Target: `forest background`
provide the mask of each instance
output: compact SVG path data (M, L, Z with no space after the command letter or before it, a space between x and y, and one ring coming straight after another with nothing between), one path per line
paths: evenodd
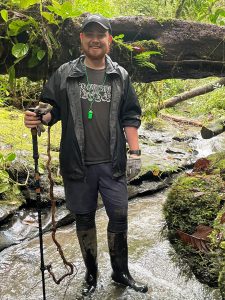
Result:
M65 1L55 0L50 1L24 0L3 0L0 9L1 18L7 25L14 20L10 20L10 11L21 13L26 14L26 11L38 6L38 11L42 16L47 24L53 24L60 26L59 19L64 20L71 17L75 18L86 12L95 13L99 13L109 18L132 15L143 16L150 16L159 19L180 19L200 22L205 23L212 23L218 26L225 26L225 0L154 0L150 1L146 0L76 0ZM8 68L8 75L0 75L0 100L1 122L0 127L1 131L0 138L0 194L9 188L9 178L5 171L7 164L15 160L19 150L31 150L32 145L29 136L29 130L24 127L22 110L34 105L37 101L43 85L43 81L33 82L26 78L20 78L15 80L15 72L14 68ZM215 82L216 78L206 78L204 79L188 79L184 80L178 79L171 79L148 83L134 83L137 92L143 109L143 122L156 122L157 117L164 101L174 96L190 89L210 83ZM203 122L224 116L225 101L224 100L224 85L215 85L214 91L206 95L199 96L178 104L174 108L161 109L160 114L164 113L177 116L178 115L199 122ZM29 51L24 45L14 45L12 52L15 58L15 64L24 58ZM43 49L35 48L33 60L29 61L35 72L35 64L41 61L45 55L51 56L51 52L46 53ZM52 148L58 147L59 131L57 126L53 132L54 137L52 143ZM42 136L40 146L40 151L44 153L46 146L47 135ZM31 33L30 42L35 44L35 39L39 37L37 33ZM43 11L42 7L46 5L49 7L48 11ZM0 52L1 50L1 39L11 38L0 36ZM44 161L41 160L41 169L43 164L44 170ZM121 36L114 39L120 40ZM51 41L54 43L54 36ZM15 189L18 185L13 185Z

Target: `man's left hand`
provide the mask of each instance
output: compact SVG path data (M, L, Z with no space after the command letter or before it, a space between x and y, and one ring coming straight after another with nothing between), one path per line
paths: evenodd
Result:
M127 180L129 181L136 177L140 172L141 170L141 157L136 155L130 155L127 160L127 165L126 172Z

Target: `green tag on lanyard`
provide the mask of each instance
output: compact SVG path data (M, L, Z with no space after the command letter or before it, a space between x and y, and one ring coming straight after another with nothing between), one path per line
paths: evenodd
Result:
M88 112L88 119L92 120L91 119L93 118L93 112L94 111L90 110Z

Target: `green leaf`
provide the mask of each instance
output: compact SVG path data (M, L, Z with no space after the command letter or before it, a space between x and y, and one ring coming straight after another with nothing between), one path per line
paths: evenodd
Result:
M24 31L28 29L31 24L31 23L28 19L28 21L19 20L15 20L11 22L8 27L9 27L8 34L10 36L15 36Z
M8 21L8 11L4 9L0 11L2 19L6 22Z
M57 25L58 24L57 20L55 20L54 14L47 12L42 12L41 15L51 24L56 24Z
M12 190L13 188L13 192L15 195L19 195L20 194L20 190L16 184L14 184Z
M46 53L47 52L43 50L36 46L35 45L32 49L32 55L29 59L28 62L28 67L31 68L32 68L38 65L45 55Z
M29 49L29 45L27 44L22 43L18 43L14 45L12 49L12 53L16 58L20 58L25 56L28 53Z
M220 248L224 249L225 251L225 241L222 241L220 244Z
M75 7L71 1L65 1L64 3L60 4L55 1L52 1L52 5L47 6L48 10L59 16L64 20L67 18L75 17L80 15L83 11L84 8L82 6L82 11L77 5L75 9Z
M46 53L46 51L44 50L39 50L37 53L37 57L40 62L44 57Z
M16 156L16 154L14 153L9 153L6 157L5 161L8 162L6 161L11 162L14 160L15 160Z
M116 41L123 41L124 35L125 34L121 34L116 36L115 36L112 38Z
M8 188L10 187L8 183L0 183L0 194L5 192L10 189Z
M212 23L216 24L220 16L221 17L225 17L225 10L221 8L220 8L216 10L214 14L210 14L209 18Z
M59 3L57 2L59 1L53 0L52 1L53 8L57 8L60 9L61 8L61 4Z
M23 0L21 1L20 2L20 6L22 9L26 9L30 6L35 4L40 3L40 0Z
M3 183L8 183L9 177L9 173L8 175L7 171L3 170L0 170L0 182Z

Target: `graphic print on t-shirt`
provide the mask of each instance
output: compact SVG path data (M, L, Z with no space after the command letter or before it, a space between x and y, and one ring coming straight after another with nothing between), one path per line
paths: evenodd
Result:
M82 110L82 116L84 128L84 140L85 138L84 158L85 164L89 165L92 164L109 162L111 161L110 148L110 131L109 124L110 114L110 110L112 94L112 88L110 80L107 76L106 78L105 70L94 70L87 67L88 79L84 77L80 80L79 84L81 104ZM92 119L88 118L90 109L92 112Z
M83 100L87 100L97 102L110 102L111 100L111 85L101 85L95 84L79 83L80 87L80 98Z

